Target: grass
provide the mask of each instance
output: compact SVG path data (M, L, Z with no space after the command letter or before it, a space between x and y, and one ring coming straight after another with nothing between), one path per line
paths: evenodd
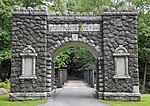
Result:
M41 100L27 101L9 101L9 95L0 95L0 106L37 106L38 104L42 104L46 102L46 100ZM143 96L142 94L142 101L140 102L134 102L130 101L132 102L128 102L114 101L110 101L100 100L100 101L111 105L112 106L150 106L150 95L148 94L149 95L144 94Z
M128 102L114 101L110 101L100 100L100 101L108 104L112 106L150 106L150 95L142 95L142 99L141 102L131 102L133 101Z
M41 100L27 101L9 101L8 97L9 99L9 95L0 95L0 106L37 106L38 104L42 104L46 102L46 100Z

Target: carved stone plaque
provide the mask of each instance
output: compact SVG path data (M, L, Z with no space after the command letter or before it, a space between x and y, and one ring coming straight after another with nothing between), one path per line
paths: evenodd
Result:
M100 24L82 24L81 27L82 31L100 31Z
M24 75L28 77L32 76L33 66L33 59L31 58L25 58L24 67Z
M100 24L80 24L82 25L78 24L49 24L48 27L48 31L51 32L62 32L67 31L71 32L84 31L100 31Z
M79 31L79 24L49 24L49 32L56 32L59 31L57 32L64 31Z

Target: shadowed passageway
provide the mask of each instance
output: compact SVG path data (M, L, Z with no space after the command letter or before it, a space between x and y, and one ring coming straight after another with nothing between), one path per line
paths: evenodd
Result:
M62 89L58 89L56 94L51 97L53 98L48 99L48 102L44 104L38 106L109 106L109 105L102 103L97 100L94 95L95 95L95 93L94 89L89 87L87 84L82 81L77 81L73 80L75 81L68 81Z

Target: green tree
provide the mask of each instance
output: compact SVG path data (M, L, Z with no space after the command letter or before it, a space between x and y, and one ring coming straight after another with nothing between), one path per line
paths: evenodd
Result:
M14 5L18 4L19 6L21 3L21 1L17 0L0 0L0 71L1 71L2 71L1 66L1 62L4 60L10 60L11 58L11 26L12 24L11 25L12 17L12 10L14 9L12 9ZM0 73L0 78L2 78L3 77L2 72L1 72Z
M87 50L85 48L77 47L75 48L69 48L64 50L57 55L55 59L55 65L60 68L63 67L64 67L69 71L67 72L71 75L75 75L79 73L83 73L83 71L88 70L94 70L95 68L95 64L94 66L95 59L91 53Z
M125 0L128 1L130 5L135 6L135 7L138 12L138 39L139 51L138 49L139 53L139 67L140 75L140 79L142 79L141 86L141 92L144 93L145 91L146 84L146 80L148 72L148 69L150 72L150 66L149 68L150 62L150 17L149 19L150 15L150 1L148 0Z
M139 49L139 63L140 73L143 73L140 75L143 75L142 78L143 79L141 88L141 92L143 93L147 90L145 88L147 75L150 70L150 66L149 68L150 62L150 17L149 19L150 15L150 1L148 5L146 1L146 0L144 1L146 2L140 3L142 2L138 2L138 6L137 6L139 11L138 22L138 33L139 43L138 41ZM147 6L149 6L149 10L148 8Z
M67 9L66 4L68 0L53 0L53 5L50 5L47 3L50 11L53 12L58 12L56 11L61 12L67 11Z
M55 5L50 5L49 7L50 11L54 11L55 12L59 11L62 12L66 11L81 12L101 12L103 7L103 6L108 5L110 6L111 4L111 0L53 0L53 4Z

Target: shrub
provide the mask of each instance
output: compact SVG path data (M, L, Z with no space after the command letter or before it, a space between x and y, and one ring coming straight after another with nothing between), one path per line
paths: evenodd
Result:
M4 82L0 82L0 88L4 88L8 90L9 92L10 90L10 82L7 78Z

